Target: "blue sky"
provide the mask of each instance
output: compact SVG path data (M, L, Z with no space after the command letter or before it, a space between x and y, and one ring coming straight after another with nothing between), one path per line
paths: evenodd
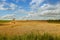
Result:
M60 19L59 16L60 18L60 0L0 0L0 16L1 18L0 19L11 19L15 18L19 20L42 20L55 19Z

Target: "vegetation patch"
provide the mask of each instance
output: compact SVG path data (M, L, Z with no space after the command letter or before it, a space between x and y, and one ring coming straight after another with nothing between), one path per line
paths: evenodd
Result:
M47 20L48 23L60 23L60 20Z
M12 20L0 20L0 23L4 23L9 22Z
M20 35L8 36L4 35L6 36L3 35L0 35L0 40L60 40L60 37L58 36L54 36L50 34L46 33L45 32L42 36L40 33L36 33L32 32L30 33L26 33L22 35Z

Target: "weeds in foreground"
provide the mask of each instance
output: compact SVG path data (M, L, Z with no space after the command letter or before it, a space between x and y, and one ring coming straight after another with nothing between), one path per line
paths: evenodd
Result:
M16 35L9 37L5 35L4 37L4 35L0 35L0 40L60 40L60 37L58 36L54 36L47 33L44 33L42 36L40 33L36 33L30 32L32 33L27 33L23 35Z

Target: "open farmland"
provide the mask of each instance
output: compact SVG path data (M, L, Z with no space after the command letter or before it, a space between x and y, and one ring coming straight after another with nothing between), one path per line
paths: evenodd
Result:
M15 20L15 25L12 21L6 22L0 22L0 34L7 35L16 35L17 34L18 35L31 32L32 31L39 31L39 33L45 33L43 32L47 33L47 32L52 34L55 35L60 35L60 23L50 23L46 21L41 20L43 21L35 20L36 21L32 20L27 21L29 20L19 20L21 21L17 20L16 22Z

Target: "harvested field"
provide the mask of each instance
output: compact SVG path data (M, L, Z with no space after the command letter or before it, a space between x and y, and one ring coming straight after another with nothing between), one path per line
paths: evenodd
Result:
M39 31L41 34L45 32L45 33L49 33L55 35L60 35L60 23L49 23L46 21L26 21L22 20L24 21L17 21L19 20L15 21L15 24L12 22L11 21L3 23L0 23L0 34L7 35L16 35L17 34L18 35L31 32L32 31Z

